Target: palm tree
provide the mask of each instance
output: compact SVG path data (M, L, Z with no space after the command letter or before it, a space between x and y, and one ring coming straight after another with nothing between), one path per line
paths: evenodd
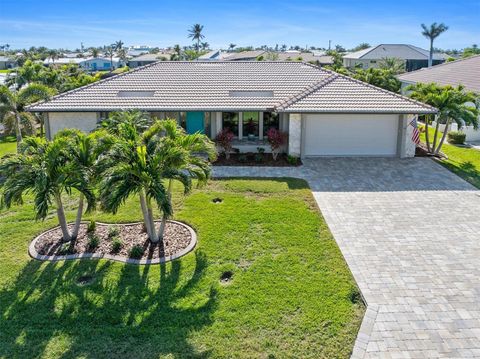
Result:
M230 52L234 50L234 49L237 45L233 43L230 43L229 46L228 50L230 51Z
M105 55L109 57L110 59L110 72L114 71L113 70L113 58L115 54L115 50L114 50L113 46L108 46L105 51Z
M436 38L444 32L448 30L448 26L442 23L438 24L435 22L428 27L424 24L421 24L422 30L423 28L422 35L430 40L430 50L428 62L428 67L431 67L433 62L433 43Z
M391 57L393 58L382 58L378 65L379 68L381 69L390 71L395 74L399 74L405 72L405 61L401 59Z
M75 129L66 129L57 133L55 138L64 139L66 155L68 161L75 169L75 175L79 177L85 185L93 187L98 177L97 168L96 164L100 156L110 148L114 142L114 137L106 131L101 129L88 134ZM73 230L71 235L72 239L76 239L78 234L83 214L85 197L84 193L80 191L76 218Z
M202 42L201 45L202 50L207 50L209 47L210 46L208 42Z
M116 51L118 51L122 49L124 44L122 41L123 40L119 40L118 42L117 40L113 46L114 47Z
M477 129L479 125L479 104L478 95L472 92L466 91L464 86L460 85L455 87L449 85L443 87L433 83L427 84L418 83L407 87L407 91L410 91L410 97L436 107L439 111L437 115L436 127L434 132L433 143L430 145L429 130L429 125L431 118L426 115L425 126L425 130L427 150L434 155L438 155L445 139L452 121L456 122L459 128L463 127L465 124L470 125ZM439 142L437 143L439 135L439 127L440 123L445 124L445 128Z
M174 50L174 54L171 56L171 60L174 61L180 61L182 58L182 51L180 45L175 45L173 49Z
M59 54L57 50L53 49L52 49L50 50L49 50L47 54L48 54L49 58L51 58L52 62L52 66L53 65L55 64L55 60L59 58Z
M127 57L127 52L125 48L122 48L117 51L117 55L121 61L122 61L125 66L127 63L128 58Z
M6 86L0 86L0 117L5 124L12 123L15 130L17 143L17 151L19 150L22 139L22 129L23 129L33 132L33 123L34 119L32 114L25 111L25 107L30 104L40 100L48 100L55 92L55 90L40 84L32 84L16 92L12 91Z
M194 24L188 31L189 32L188 37L192 39L192 41L196 41L196 48L197 52L200 47L200 41L206 37L202 34L203 29L203 25L198 24Z
M183 184L185 194L190 191L192 178L197 179L197 185L203 185L210 178L211 168L209 161L214 161L217 155L214 143L206 136L200 133L192 134L186 134L183 128L179 127L175 120L166 120L162 122L164 129L164 136L157 139L157 143L158 153L162 153L164 159L162 177L168 180L167 199L172 207L171 202L173 181L176 180ZM159 231L159 239L163 241L163 236L168 215L164 213ZM177 149L173 156L169 156L172 147Z
M69 161L67 152L68 142L64 137L57 137L52 141L36 137L29 137L22 143L21 150L18 154L5 156L0 163L0 176L4 177L2 200L2 204L8 208L13 204L22 203L23 194L31 192L34 196L36 219L46 219L52 202L56 204L57 217L61 228L64 241L69 241L73 239L67 224L62 197L64 193L70 194L74 188L84 195L88 203L87 212L95 207L95 196L86 179L79 173L77 165L73 162Z
M91 53L91 54L93 58L97 58L99 56L99 52L98 48L92 48Z

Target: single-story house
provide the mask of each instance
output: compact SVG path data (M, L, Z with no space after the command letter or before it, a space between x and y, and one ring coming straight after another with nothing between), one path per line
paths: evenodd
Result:
M15 67L16 63L15 59L4 56L0 56L0 70L10 69Z
M266 51L262 50L251 50L249 51L244 51L231 53L226 55L223 59L223 60L228 61L253 61L257 59L259 57L266 54Z
M343 65L348 68L360 67L364 69L373 68L378 68L382 60L386 58L396 58L404 61L405 65L405 71L412 71L429 66L428 65L429 51L412 45L404 44L382 44L355 52L349 53L343 56ZM433 53L433 65L441 64L446 60L444 55L437 53Z
M93 57L84 59L78 64L83 68L88 71L108 71L113 70L122 66L124 66L121 59L116 57L112 57L112 62L109 57ZM113 68L111 67L113 63Z
M304 52L296 50L288 50L284 52L278 52L278 60L283 61L302 61L311 63L322 66L327 65L332 65L334 62L333 57L325 54L325 52L321 51Z
M47 66L56 65L64 65L73 64L80 65L86 59L82 58L78 58L64 57L52 59L51 57L47 58L43 61L43 65Z
M247 152L256 151L258 147L268 148L266 133L271 128L276 128L286 133L288 137L286 152L293 156L385 156L414 157L415 147L411 137L414 128L410 125L413 115L436 113L435 108L348 77L307 63L299 62L261 61L171 62L165 61L149 65L55 96L51 100L34 104L28 107L28 111L46 113L46 135L51 137L61 129L74 127L86 131L92 131L112 111L135 109L146 111L159 118L174 118L190 133L201 132L213 139L223 128L228 128L235 136L234 147Z
M128 65L130 68L134 68L147 65L158 61L162 61L170 60L171 56L170 54L166 53L160 53L156 54L144 54L133 58L128 61Z
M225 53L220 50L212 50L207 53L202 55L197 58L197 60L204 61L214 61L223 60L224 58L229 56L229 54L227 53Z
M402 83L402 88L405 90L410 85L418 83L436 83L443 86L449 85L456 86L461 85L465 86L466 90L474 92L480 95L480 55L474 56L446 63L428 68L424 68L416 71L403 74L397 76ZM475 129L471 126L463 126L462 131L466 133L466 141L480 141L480 131ZM459 130L456 123L452 125L452 130Z

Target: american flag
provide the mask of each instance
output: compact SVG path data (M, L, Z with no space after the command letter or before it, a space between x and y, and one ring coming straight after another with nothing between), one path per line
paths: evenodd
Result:
M419 143L420 145L420 133L418 129L417 122L417 117L413 117L415 118L410 122L410 124L413 128L412 137L413 142L418 145Z

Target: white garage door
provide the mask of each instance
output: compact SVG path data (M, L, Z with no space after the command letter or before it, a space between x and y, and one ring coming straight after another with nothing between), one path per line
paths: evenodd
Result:
M305 116L305 147L304 145L305 156L393 156L397 154L398 115L365 115L361 114L341 115L309 114Z

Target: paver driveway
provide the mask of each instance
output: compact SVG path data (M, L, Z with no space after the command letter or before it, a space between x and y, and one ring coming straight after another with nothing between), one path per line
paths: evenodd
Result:
M307 160L301 169L215 168L215 176L293 176L308 179L316 200L366 300L368 308L356 342L353 357L378 358L461 358L480 357L480 192L430 159L422 158L404 160L396 159L332 159Z

